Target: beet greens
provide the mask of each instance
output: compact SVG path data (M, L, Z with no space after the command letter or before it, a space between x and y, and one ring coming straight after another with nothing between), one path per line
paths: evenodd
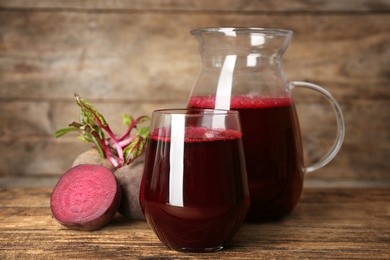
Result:
M79 122L72 122L69 127L60 129L54 133L57 138L70 132L76 131L81 134L77 137L87 143L93 143L103 158L107 158L114 168L119 168L125 165L131 164L137 157L141 155L144 148L149 131L149 127L139 127L139 124L151 119L146 116L142 116L135 119L127 114L122 114L123 123L127 126L127 130L122 136L118 137L113 133L105 119L96 109L93 105L80 96L76 94L74 96L77 104L81 109ZM132 131L136 130L135 134L131 135ZM108 134L109 137L105 137L105 133Z

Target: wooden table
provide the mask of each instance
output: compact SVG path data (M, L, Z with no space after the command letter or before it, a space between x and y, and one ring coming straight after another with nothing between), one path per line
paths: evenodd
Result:
M341 258L345 259L390 258L390 189L358 188L343 189L327 188L306 188L299 205L292 214L278 222L255 224L244 224L231 243L229 247L219 252L198 254L177 252L166 249L160 242L145 222L128 221L119 215L108 225L100 230L91 232L69 230L60 225L52 218L49 206L51 188L0 188L0 259L139 259L187 259L191 258L202 259L218 258L227 259L308 259Z

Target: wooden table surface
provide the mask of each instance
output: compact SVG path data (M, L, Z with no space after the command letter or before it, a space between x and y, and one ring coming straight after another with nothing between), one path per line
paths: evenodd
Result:
M305 188L301 201L293 213L280 221L268 223L254 224L245 223L234 238L229 247L219 252L198 254L177 252L166 249L159 241L146 222L129 221L118 215L110 224L99 230L91 232L69 230L60 225L53 219L49 206L51 188L0 188L0 259L144 259L208 259L212 258L231 259L316 259L332 258L365 259L377 258L382 259L390 259L390 189L382 188L350 188L346 189L334 188Z

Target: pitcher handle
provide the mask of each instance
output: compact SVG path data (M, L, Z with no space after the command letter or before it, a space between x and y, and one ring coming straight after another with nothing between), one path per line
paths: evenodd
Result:
M322 87L315 84L306 82L298 81L292 81L289 88L293 89L296 85L298 87L302 87L314 90L322 94L330 103L336 115L337 129L337 135L332 147L319 161L310 166L305 168L305 172L311 172L316 170L324 166L330 162L336 155L340 149L342 145L344 139L345 131L345 127L343 115L339 105L335 99L331 94L331 93Z

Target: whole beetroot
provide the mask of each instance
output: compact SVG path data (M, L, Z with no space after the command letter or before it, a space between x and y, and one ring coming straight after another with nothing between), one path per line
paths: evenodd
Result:
M118 212L128 219L139 220L145 220L145 219L139 200L139 195L144 166L144 157L142 156L135 161L131 164L120 168L114 173L120 184L122 191L122 199L118 209Z
M76 158L73 163L72 167L83 164L90 164L99 165L103 166L107 168L111 171L114 172L116 168L105 158L102 157L96 149L92 148L92 149L85 151L87 152L82 153L78 156Z

